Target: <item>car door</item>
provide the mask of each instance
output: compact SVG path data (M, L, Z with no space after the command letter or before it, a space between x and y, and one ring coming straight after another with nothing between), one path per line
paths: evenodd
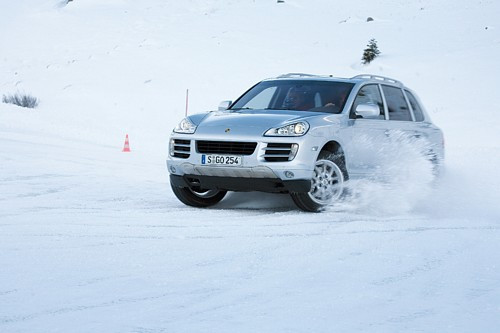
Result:
M389 118L388 125L389 130L388 134L391 140L396 146L402 144L403 141L408 142L426 138L426 133L422 127L416 125L415 118L421 119L422 115L417 113L416 115L413 113L407 96L401 87L397 87L386 85L382 85L382 90L387 106L388 114Z
M423 122L424 118L423 112L412 94L407 90L395 86L382 85L383 94L388 107L389 128L388 135L391 142L395 149L401 149L405 144L408 149L415 149L420 153L430 156L431 161L434 157L431 156L433 150L430 143L434 141L432 137L434 135L432 125L427 122Z
M390 144L388 138L388 122L386 119L386 107L385 107L379 84L366 84L359 89L350 110L350 115L348 123L349 135L350 139L347 144L346 155L346 160L347 168L351 177L364 177L368 174L373 173L373 170L379 167L380 163L380 149L386 148ZM371 118L362 118L356 115L356 107L361 104L369 104L378 106L380 112L378 116Z

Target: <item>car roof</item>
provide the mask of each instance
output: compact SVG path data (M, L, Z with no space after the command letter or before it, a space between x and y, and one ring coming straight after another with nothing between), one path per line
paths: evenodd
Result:
M302 73L289 73L278 76L274 78L270 78L263 81L276 80L305 80L331 81L342 82L357 83L370 82L383 83L387 83L401 87L404 87L403 83L397 80L390 78L376 75L368 74L362 74L349 78L343 78L335 77L332 75L317 75Z

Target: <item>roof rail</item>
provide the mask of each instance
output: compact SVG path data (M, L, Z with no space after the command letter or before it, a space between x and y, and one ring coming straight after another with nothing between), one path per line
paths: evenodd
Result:
M383 81L399 85L399 86L403 86L402 82L399 81L391 78L376 75L366 74L361 74L353 77L350 79L367 79L374 80Z
M288 74L283 74L276 77L279 78L289 78L306 77L318 77L318 75L309 74L303 73L286 73Z

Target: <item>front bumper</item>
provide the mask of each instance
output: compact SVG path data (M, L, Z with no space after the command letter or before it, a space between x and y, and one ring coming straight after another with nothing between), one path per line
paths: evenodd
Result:
M181 158L169 155L167 159L167 167L171 175L172 185L183 187L190 187L199 186L205 189L217 189L235 191L294 192L308 192L311 187L311 180L318 151L317 142L312 138L303 137L297 138L285 138L268 138L264 141L257 140L257 146L251 155L242 156L242 164L238 166L218 166L201 164L203 154L198 152L196 146L196 140L210 140L215 138L195 138L189 135L173 135L174 140L190 141L189 148L185 148L187 157ZM298 144L298 149L293 160L272 162L266 160L266 149L270 149L268 144L283 143ZM249 138L242 138L242 141L254 141ZM189 179L195 179L194 183Z

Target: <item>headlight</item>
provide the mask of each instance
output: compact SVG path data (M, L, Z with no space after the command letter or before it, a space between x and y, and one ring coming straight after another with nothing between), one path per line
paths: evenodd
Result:
M179 133L188 134L192 134L195 132L196 128L196 126L188 119L190 118L185 118L174 128L174 132Z
M267 136L301 136L305 134L308 130L310 125L306 122L298 122L281 127L277 128L272 128L267 131L264 135Z

